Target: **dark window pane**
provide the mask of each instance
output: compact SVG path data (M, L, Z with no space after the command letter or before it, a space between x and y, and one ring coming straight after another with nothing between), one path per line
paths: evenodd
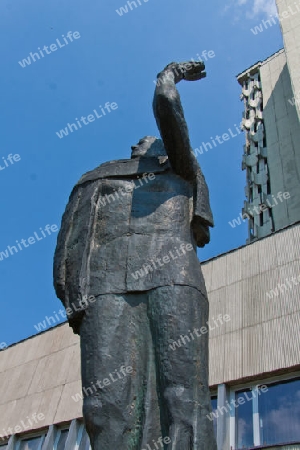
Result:
M65 430L61 430L61 431L57 445L56 450L64 450L65 448L65 442L66 442L69 430L67 429Z
M262 444L277 444L300 440L300 379L275 384L267 385L268 391L260 394L258 400L259 404L260 426L260 435Z
M236 448L250 447L254 445L253 432L253 413L252 398L252 394L251 390L247 389L242 391L237 391L235 394L235 399L237 407L235 415L236 419Z
M215 396L211 398L211 402L212 408L213 413L215 413L217 409L217 396ZM213 424L215 437L217 437L217 416L215 417L214 415L213 420Z
M37 450L40 448L40 444L43 438L44 437L39 436L37 437L29 439L23 440L22 439L20 446L20 450Z

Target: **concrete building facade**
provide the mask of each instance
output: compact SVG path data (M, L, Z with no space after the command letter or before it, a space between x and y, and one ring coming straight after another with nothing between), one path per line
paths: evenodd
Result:
M256 242L213 259L202 265L208 291L210 306L210 317L207 325L210 335L210 382L214 412L207 420L214 420L219 450L266 448L300 449L300 341L299 337L300 317L300 225L297 224ZM63 324L3 350L0 354L0 442L5 450L88 450L89 444L82 420L82 400L80 370L80 350L78 336L74 335L67 324ZM170 345L170 353L182 345L188 346L191 339L187 330L186 336L179 336L176 344ZM201 330L195 339L200 339L205 330ZM103 372L101 378L109 376Z
M300 4L299 0L295 1L289 0L276 0L278 12L280 19L280 24L283 36L288 68L290 74L293 93L292 99L294 99L299 118L300 120L300 43L299 39L300 33Z
M242 97L245 107L243 118L243 126L246 136L246 143L244 150L242 168L246 170L246 199L243 210L243 217L248 219L248 242L261 238L300 220L300 199L299 195L300 177L300 154L299 150L300 134L300 123L296 108L292 100L295 94L292 87L290 72L288 68L286 51L283 49L261 62L257 63L237 76L238 80L242 87Z

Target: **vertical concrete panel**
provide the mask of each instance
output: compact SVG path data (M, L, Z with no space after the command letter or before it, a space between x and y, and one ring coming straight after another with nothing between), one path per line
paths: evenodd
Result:
M240 281L228 286L223 290L222 301L222 312L223 318L226 314L230 316L230 320L225 323L220 329L222 334L226 333L230 333L238 330L243 327L243 314L244 288L244 282Z
M299 364L300 346L299 334L300 324L300 312L298 311L290 316L286 316L283 321L282 334L282 341L283 349L285 360L285 367L291 367L295 366Z
M244 372L243 369L243 335L242 330L238 330L238 331L226 334L219 339L224 340L225 354L224 361L225 359L224 376L223 381L227 380L236 380L242 378Z
M78 345L73 346L70 348L72 353L72 355L70 361L69 369L67 373L66 383L67 382L68 383L82 379L81 378L81 367L80 350L80 346L78 342Z
M261 243L260 244L258 248L257 246L257 252L259 252L260 273L263 273L274 268L278 265L276 248L272 239L264 239L259 242Z
M224 263L225 257L221 256L220 258L212 260L211 265L212 263L212 276L211 289L212 291L220 288L226 285L226 266Z
M211 291L212 275L212 265L209 263L202 263L201 266L202 271L204 278L207 291Z
M241 254L242 278L243 280L256 275L260 272L260 261L258 251L258 247L254 244L248 246L241 249Z
M241 281L242 277L242 268L241 261L242 253L244 253L240 251L236 251L226 255L226 283L228 286L235 282Z
M259 295L260 287L258 284L258 275L244 280L243 285L243 294L244 292L243 299L243 328L246 328L250 326L253 326L261 322L261 311L259 299Z
M79 399L82 392L81 381L82 380L78 380L78 381L71 383L66 384L63 388L62 394L58 405L54 420L54 423L59 423L66 420L71 420L74 418L82 418L82 401L83 400ZM79 400L75 402L74 398L77 399Z
M247 373L249 377L257 373L261 373L263 367L262 360L263 337L262 336L262 324L257 325L246 328L242 330L243 336L242 364L243 370L243 374Z
M224 330L222 330L223 326L218 321L216 326L213 321L215 319L220 315L222 316L226 314L225 309L225 305L224 301L225 295L225 288L221 288L217 290L210 293L209 296L210 301L209 302L210 309L209 310L209 324L212 329L209 331L211 339L224 333Z
M219 337L215 338L210 337L209 344L209 382L210 386L215 385L222 383L224 376L224 370L227 363L225 360L225 341ZM1 405L0 410L1 412Z
M269 372L275 370L280 367L281 368L286 367L285 362L284 346L282 340L283 324L281 318L269 321L262 324L262 346L261 350L262 364L263 372Z
M277 256L278 266L280 266L289 262L299 259L300 255L297 251L297 244L294 238L294 228L289 228L283 232L277 233L274 237L273 241L275 245L276 249Z

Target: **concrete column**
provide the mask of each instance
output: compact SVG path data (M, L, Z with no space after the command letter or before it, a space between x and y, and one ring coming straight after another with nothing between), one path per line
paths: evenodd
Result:
M236 392L232 391L230 393L230 405L232 409L231 408L230 415L230 439L229 446L230 444L230 449L235 449L236 447L236 432L235 413L235 408L231 406L234 404L235 398L235 393Z
M73 420L72 421L69 430L68 436L65 445L65 449L68 450L73 450L77 448L76 446L78 433L80 426L80 422L75 419Z
M16 436L14 435L12 435L9 439L8 443L7 450L14 450L17 440Z
M45 440L42 447L42 450L53 450L54 446L55 436L55 432L54 427L55 426L51 425L48 430Z
M84 427L83 425L82 435L80 443L83 441L84 442L84 446L85 450L87 448L87 444L89 443L89 438L87 434L87 432ZM89 450L91 450L91 446L89 445Z
M258 398L258 390L257 386L252 388L252 397L253 415L253 419L254 439L254 446L258 446L261 444L260 439L260 423L259 419Z
M229 387L224 384L220 384L218 387L218 406L217 410L218 414L217 425L217 446L218 450L230 450L229 434L230 426L230 410L228 406L229 400L229 393L230 395Z

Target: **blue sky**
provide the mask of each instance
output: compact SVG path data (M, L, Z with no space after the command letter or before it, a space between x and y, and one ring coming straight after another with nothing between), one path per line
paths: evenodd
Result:
M10 344L37 333L36 325L62 308L52 286L52 264L57 232L45 229L47 224L59 226L71 189L83 173L106 161L130 157L130 147L145 135L158 135L151 107L156 75L168 62L195 59L205 50L214 52L214 56L206 61L207 78L194 83L182 82L178 85L190 133L192 148L199 148L203 142L234 129L240 123L243 109L236 75L259 60L263 60L283 46L280 29L277 24L255 35L250 30L275 11L273 2L254 0L200 2L196 0L140 0L121 16L115 11L128 3L123 0L98 1L56 0L41 2L34 0L2 0L0 5L1 97L1 129L0 162L1 216L0 252L18 243L24 249L0 261L1 299L2 324L0 334L0 343ZM247 223L234 228L227 223L239 215L244 199L245 173L241 171L244 136L240 134L197 156L209 186L215 226L211 233L211 243L198 252L200 260L205 260L244 244L247 236ZM92 114L107 102L117 102L118 108L62 138L55 134L78 118ZM25 248L19 242L35 236L32 244ZM29 56L45 46L44 57ZM69 31L79 33L71 36L72 42L66 36ZM26 58L32 63L18 64Z

